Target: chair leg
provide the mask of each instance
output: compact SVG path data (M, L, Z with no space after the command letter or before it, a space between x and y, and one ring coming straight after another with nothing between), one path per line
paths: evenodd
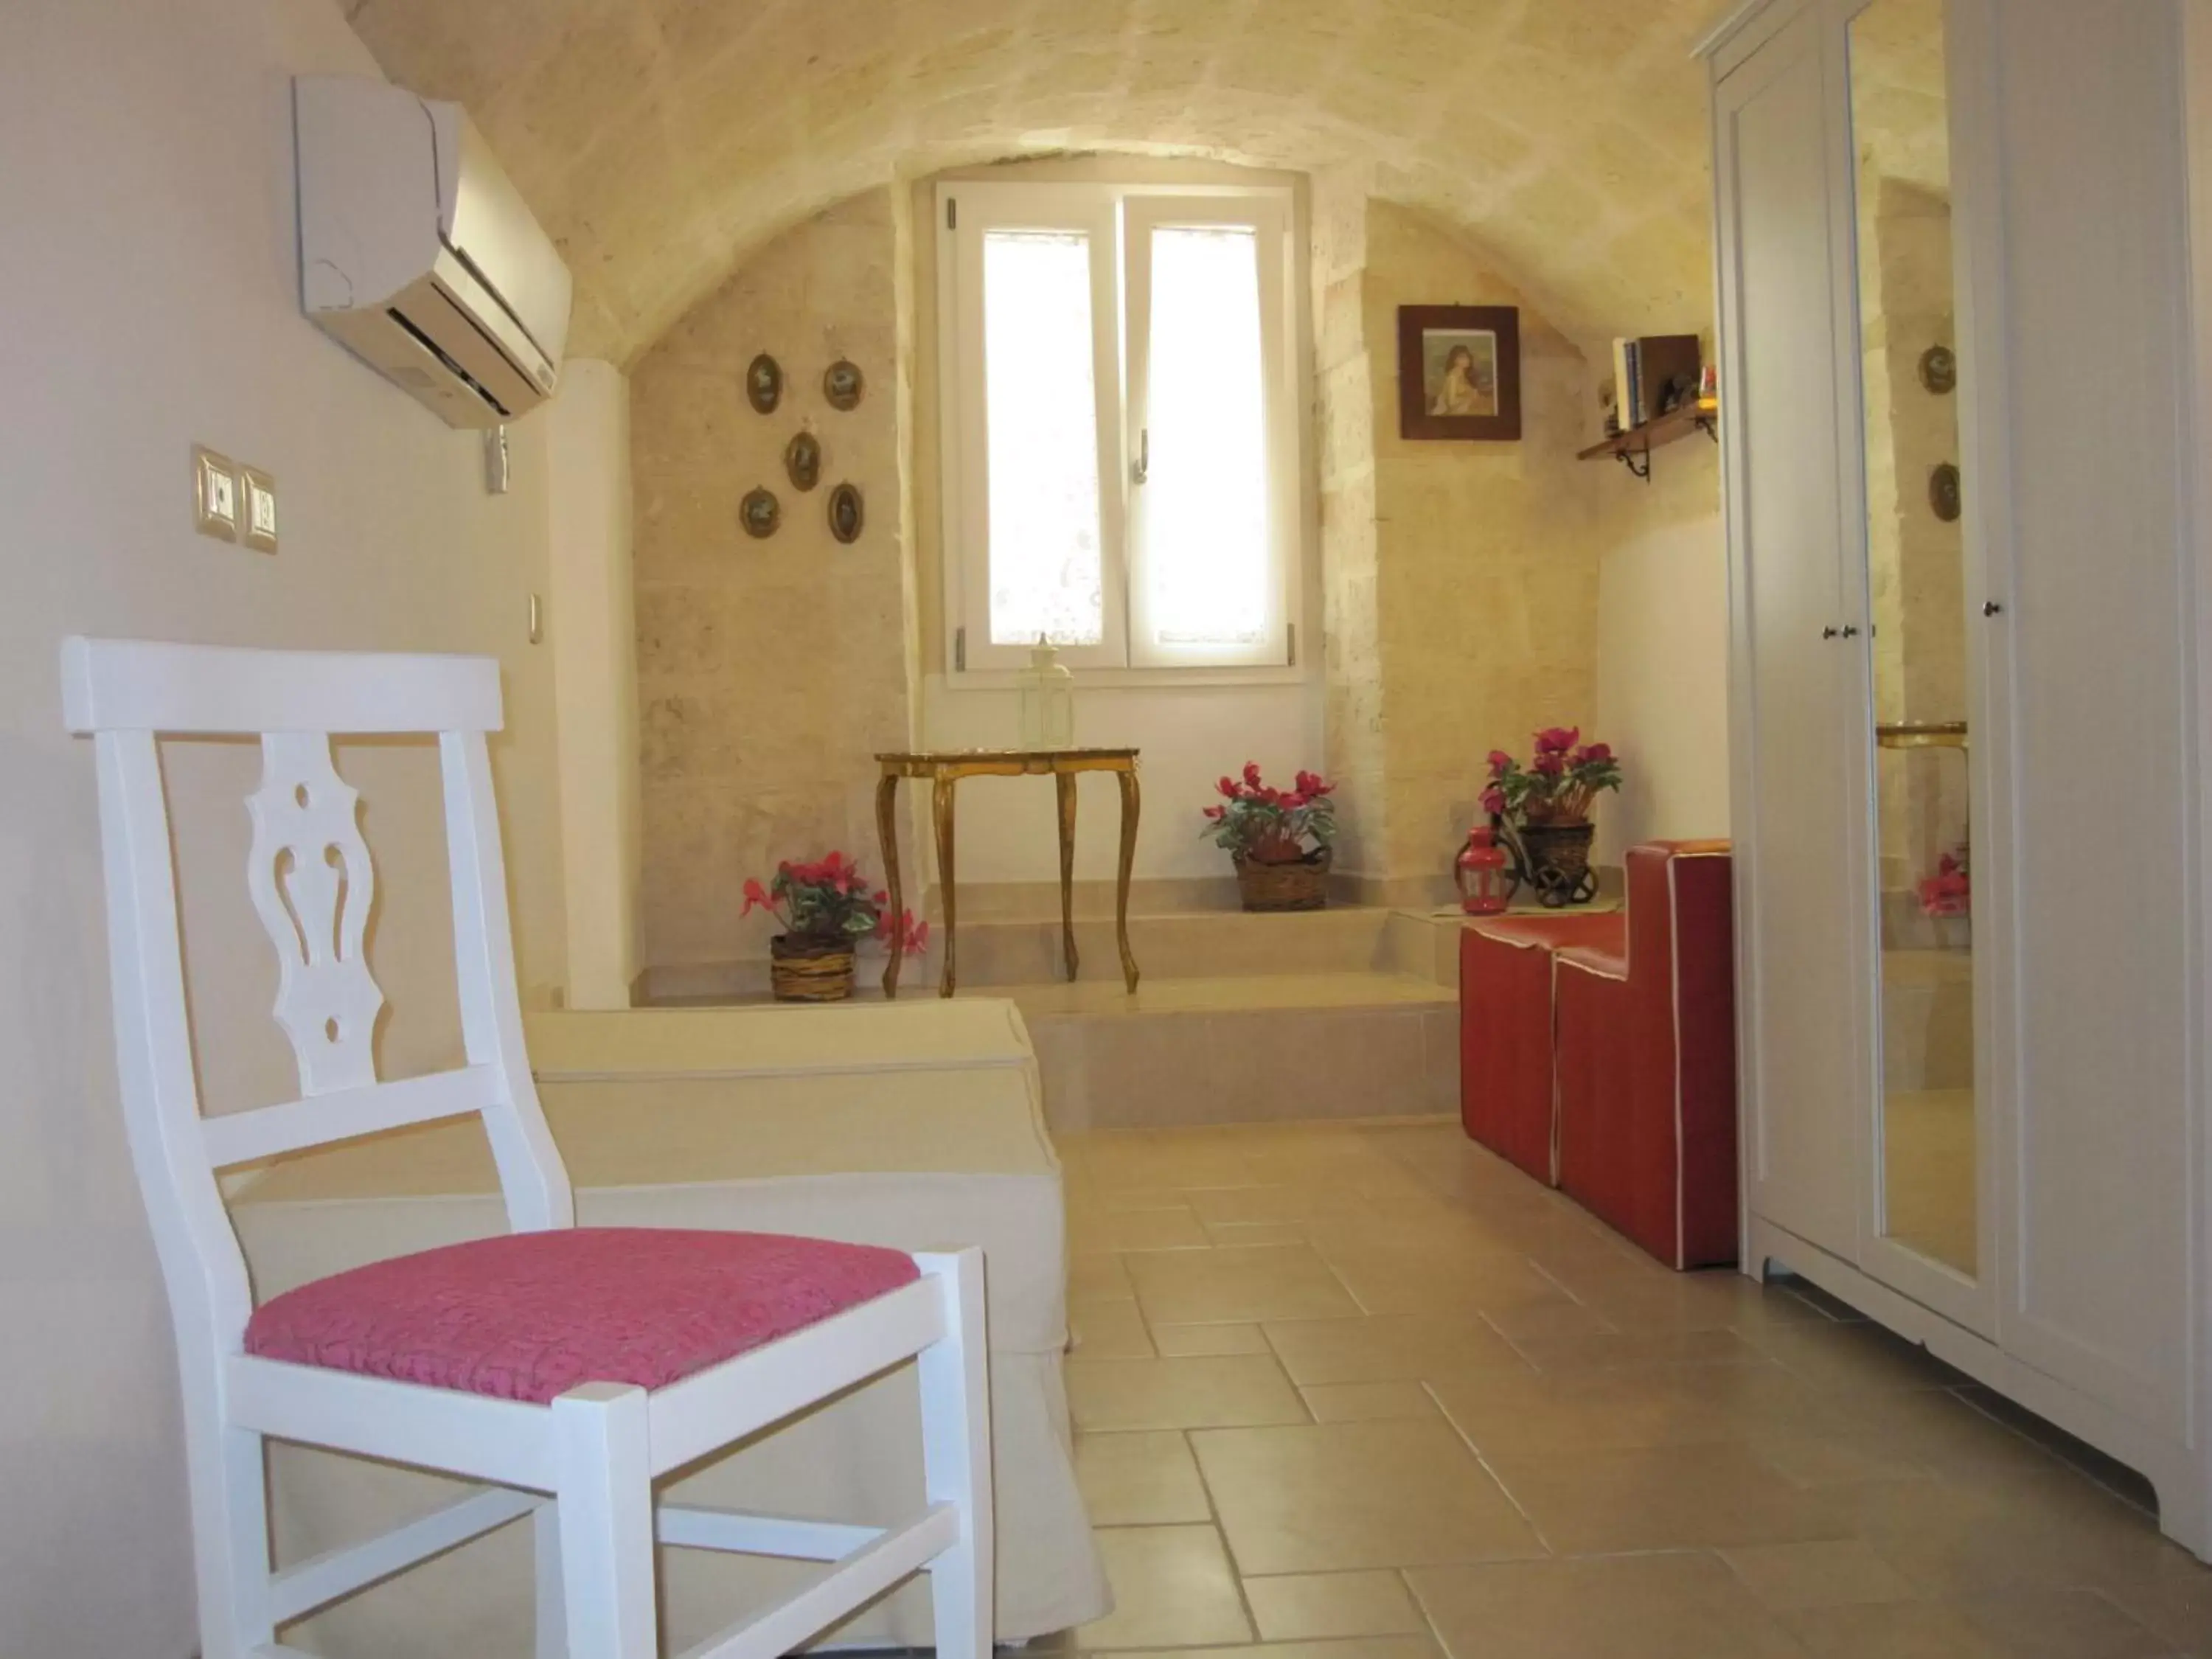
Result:
M210 1398L204 1408L197 1390L187 1389L187 1455L200 1629L200 1650L205 1659L250 1659L255 1650L275 1644L275 1631L270 1611L270 1555L263 1438L256 1432L222 1424Z
M945 1298L946 1334L919 1356L924 1457L927 1499L956 1504L962 1522L960 1541L932 1565L931 1578L937 1659L988 1659L994 1646L995 1606L991 1441L982 1258L980 1250L917 1258L925 1270L938 1279Z
M534 1659L568 1659L567 1627L561 1557L561 1532L558 1499L539 1508L532 1520L535 1559L536 1613Z
M558 1547L569 1659L655 1659L658 1652L653 1530L647 1395L633 1386L588 1382L553 1401Z

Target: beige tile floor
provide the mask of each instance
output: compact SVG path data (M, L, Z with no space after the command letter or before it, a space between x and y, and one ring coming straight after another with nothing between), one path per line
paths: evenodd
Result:
M1110 1617L1044 1645L1060 1653L1353 1659L2212 1659L2212 1572L2160 1537L2139 1484L1808 1288L1759 1287L1731 1273L1674 1276L1465 1139L1453 1123L1281 1125L1065 1136L1077 1350L1067 1364L1080 1476L1119 1603Z

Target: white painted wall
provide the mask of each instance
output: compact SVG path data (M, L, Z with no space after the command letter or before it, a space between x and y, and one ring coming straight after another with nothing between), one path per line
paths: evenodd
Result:
M524 981L544 994L564 977L550 651L526 646L526 594L544 584L545 451L538 421L514 429L514 492L488 497L475 435L450 431L298 315L288 76L294 71L376 72L332 0L8 0L0 85L0 1324L9 1334L0 1406L0 1653L182 1659L195 1644L173 1360L167 1313L124 1143L113 1082L91 753L61 730L56 647L70 631L230 642L493 652L505 659L509 732L495 750ZM195 1016L204 1028L235 1021L253 1036L204 1049L202 1084L213 1107L277 1099L296 1085L268 1011L276 975L242 886L252 750L198 744L168 765L187 878L204 884L184 909ZM456 1048L434 763L427 753L393 748L341 755L340 766L362 789L380 881L372 958L394 1003L380 1046L388 1073L425 1070ZM273 472L280 489L283 550L271 558L193 536L188 518L188 450L194 439Z
M1613 492L1604 524L1610 540L1601 562L1596 655L1596 716L1587 735L1611 743L1623 757L1627 776L1620 796L1600 806L1597 857L1615 865L1626 848L1648 840L1727 836L1729 833L1727 569L1716 461L1701 438L1658 452L1649 488L1610 468L1592 486Z
M1203 808L1218 799L1216 780L1252 759L1286 787L1295 770L1322 767L1321 709L1308 683L1119 689L1078 685L1075 741L1082 746L1139 746L1141 805L1135 874L1140 880L1232 876L1229 855L1200 837ZM1046 778L970 780L959 784L956 868L962 883L1057 881L1059 870L1055 791ZM921 719L924 742L931 748L1015 747L1019 742L1018 692L1009 690L948 690L941 675L923 681ZM1079 779L1076 872L1079 880L1112 880L1118 858L1120 809L1116 785L1104 774ZM905 786L927 842L927 788Z
M558 733L568 1006L595 1009L627 1008L638 969L637 922L640 801L628 382L615 365L598 360L572 360L564 367L559 393L546 412L547 489L550 577L547 631L552 649Z

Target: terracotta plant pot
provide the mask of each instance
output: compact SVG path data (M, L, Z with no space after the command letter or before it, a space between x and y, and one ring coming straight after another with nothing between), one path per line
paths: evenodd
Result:
M1524 857L1527 878L1541 902L1553 908L1588 902L1596 895L1597 883L1589 862L1595 826L1587 821L1577 823L1521 824L1516 832Z
M1323 847L1295 860L1279 862L1250 861L1240 854L1233 855L1243 909L1255 912L1317 910L1327 907L1326 881L1331 865L1331 849Z
M849 999L854 990L855 951L850 941L826 940L780 934L771 939L771 984L775 1000L787 1002L828 1002Z

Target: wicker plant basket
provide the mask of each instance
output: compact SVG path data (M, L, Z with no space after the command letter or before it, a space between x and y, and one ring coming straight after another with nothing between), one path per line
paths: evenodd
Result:
M815 1003L848 1000L854 990L855 953L850 942L817 939L779 934L771 939L771 982L774 999L779 1001Z
M1555 906L1587 902L1596 891L1589 865L1595 826L1587 821L1576 823L1523 823L1517 832L1526 855L1528 878L1545 903Z
M1317 910L1327 907L1326 883L1331 863L1331 848L1322 848L1291 862L1256 862L1237 854L1234 860L1244 910L1259 912Z

